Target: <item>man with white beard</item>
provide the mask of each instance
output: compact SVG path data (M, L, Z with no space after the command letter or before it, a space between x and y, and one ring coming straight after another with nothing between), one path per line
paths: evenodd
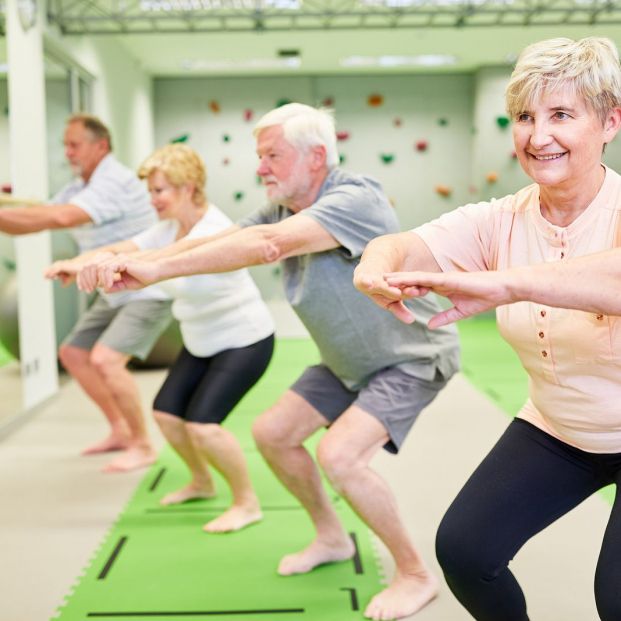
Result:
M375 236L400 229L394 210L377 181L339 169L334 121L329 112L301 104L288 104L266 114L254 128L259 162L257 171L266 189L268 203L219 235L178 242L146 258L129 255L114 257L101 264L90 288L98 284L110 291L123 291L180 275L226 272L249 266L282 261L286 298L307 328L321 355L321 364L309 367L272 407L258 417L252 430L260 451L280 481L299 499L314 525L315 537L305 548L281 559L278 570L281 575L303 574L322 564L350 559L355 551L322 484L317 466L303 442L321 428L329 428L318 444L317 459L334 487L387 546L395 559L396 573L390 585L367 604L365 615L374 620L401 618L420 610L437 594L437 582L407 534L391 490L368 464L381 447L396 454L421 410L433 400L459 366L459 348L455 329L428 330L425 319L441 310L434 300L414 300L419 321L406 327L355 291L352 274L367 243Z

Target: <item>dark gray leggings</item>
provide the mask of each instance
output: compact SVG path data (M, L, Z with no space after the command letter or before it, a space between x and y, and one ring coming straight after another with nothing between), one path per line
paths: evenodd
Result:
M526 602L522 591L507 564L529 539L572 509L596 491L609 484L621 482L621 454L593 454L576 449L554 438L523 420L515 419L495 446L469 479L444 516L437 535L436 552L449 586L457 598L477 621L528 621ZM621 621L621 495L617 493L604 537L595 575L595 594L598 613L603 621Z

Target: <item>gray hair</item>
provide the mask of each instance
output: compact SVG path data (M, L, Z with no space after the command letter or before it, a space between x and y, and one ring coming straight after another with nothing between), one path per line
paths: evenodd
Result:
M264 115L254 127L253 134L255 138L263 129L274 126L282 126L285 139L293 146L301 151L305 151L314 146L320 145L325 147L326 153L326 164L329 169L336 167L339 162L334 118L332 111L321 108L315 108L301 103L290 103L277 108Z
M96 116L84 113L78 113L72 115L67 119L66 124L80 123L89 133L93 141L103 140L107 141L109 151L112 151L112 141L110 132L107 126Z
M528 46L520 55L505 92L507 113L513 118L528 109L529 105L540 98L544 91L550 92L564 87L571 87L600 118L603 124L611 110L621 105L621 73L618 50L609 38L589 37L577 41L567 38L558 38L542 41Z

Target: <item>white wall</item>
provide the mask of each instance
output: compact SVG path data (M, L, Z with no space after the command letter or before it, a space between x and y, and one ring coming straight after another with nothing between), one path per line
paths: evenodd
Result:
M8 89L10 110L10 136L11 182L16 195L42 197L48 195L44 70L42 51L42 31L40 21L26 33L18 20L17 0L8 0L6 8L7 53L10 69ZM51 259L51 246L49 232L21 236L15 243L17 262L18 303L23 403L26 408L32 407L58 390L52 286L40 275Z
M92 95L93 113L99 116L111 129L115 154L124 163L134 169L153 149L153 121L151 99L151 79L127 50L119 39L112 37L54 37L55 44L60 47L95 78Z
M344 168L373 176L380 180L395 206L404 227L409 227L426 220L467 199L470 180L469 158L471 150L472 78L465 75L452 76L348 77L233 79L159 79L155 81L155 135L158 146L186 133L190 135L189 143L205 158L209 174L208 195L235 219L264 202L264 193L255 178L256 158L254 140L251 133L254 122L283 98L316 105L328 98L333 98L338 130L349 131L350 139L339 143L339 150L345 157ZM449 200L439 196L434 189L437 184L451 185L455 191ZM385 100L382 106L373 109L367 103L368 94L383 93ZM424 153L417 152L413 145L420 139L428 140L430 148ZM379 157L382 153L395 155L392 163L384 164ZM249 123L242 118L245 109L254 110L254 118ZM210 110L209 103L217 100L221 109L218 114ZM243 190L245 198L236 202L234 193ZM450 122L444 127L437 123L442 116ZM400 128L393 124L395 118L402 119ZM230 135L230 142L223 142L224 134Z
M0 184L8 183L10 180L10 172L8 146L9 135L8 116L7 112L8 108L8 103L7 82L4 76L0 76L0 145L3 145L0 149Z
M0 79L0 184L10 183L9 135L9 129L8 116L6 112L8 109L8 99L7 82L4 76ZM13 237L0 233L0 285L1 287L9 273L4 264L5 259L14 260L14 252Z
M510 125L504 128L498 127L497 118L505 115L504 91L511 72L506 68L487 68L479 71L476 76L476 81L473 122L475 129L473 144L472 169L472 185L477 188L477 194L482 201L494 197L502 197L532 182L523 172L517 159L512 157L513 149L512 131ZM494 183L490 183L485 179L489 172L495 172L499 179Z

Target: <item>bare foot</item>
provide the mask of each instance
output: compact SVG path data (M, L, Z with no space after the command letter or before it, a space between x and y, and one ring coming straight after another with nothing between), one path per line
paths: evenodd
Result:
M103 440L87 447L81 451L81 455L85 456L108 452L124 450L128 448L129 443L128 436L112 433Z
M237 531L261 520L263 516L258 505L255 505L247 507L235 505L231 507L221 515L203 526L203 531L211 533L221 533Z
M157 458L156 452L150 447L132 447L125 450L119 457L105 465L102 469L103 472L125 472L146 467L154 463Z
M213 482L209 485L202 485L192 482L184 487L168 494L160 500L160 504L165 506L184 503L184 502L196 499L206 499L213 498L216 494Z
M419 573L406 575L400 574L396 575L389 587L374 596L365 611L364 616L377 621L383 621L403 618L412 615L420 610L436 597L438 593L438 581L431 573L424 571Z
M345 536L346 537L338 542L323 542L315 539L309 546L300 552L288 555L282 558L278 568L278 573L284 576L308 572L320 565L327 563L347 560L353 557L355 553L355 548L353 543L349 537Z

